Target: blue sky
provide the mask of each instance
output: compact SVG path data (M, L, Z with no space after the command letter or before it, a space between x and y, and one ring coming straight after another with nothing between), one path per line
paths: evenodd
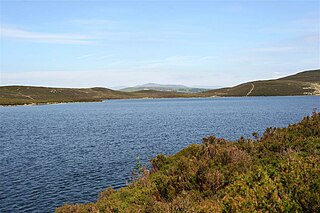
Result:
M102 86L106 87L129 86L152 82L170 84L184 84L190 86L230 86L251 80L275 78L308 69L319 68L320 48L320 1L297 0L285 1L266 0L228 1L201 0L177 1L160 0L120 1L46 0L25 1L19 0L0 0L1 12L0 85L33 85L67 87L83 87Z

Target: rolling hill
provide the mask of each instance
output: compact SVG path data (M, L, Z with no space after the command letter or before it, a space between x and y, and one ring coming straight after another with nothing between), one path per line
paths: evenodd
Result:
M133 92L145 90L166 91L172 92L189 93L195 93L207 91L208 89L201 88L197 88L189 87L182 85L167 85L151 83L148 83L148 84L133 86L135 87L129 87L121 89L119 90L122 91L129 92Z
M105 88L98 87L94 88L84 88L80 89L70 88L56 88L44 87L22 86L2 86L0 89L0 105L14 105L37 104L64 103L69 102L98 102L109 99L121 99L144 98L164 98L185 97L189 97L189 95L180 93L148 90L148 91L129 92L125 92L117 91Z
M119 92L104 88L77 89L63 88L34 87L30 86L5 86L0 88L0 104L3 105L36 104L53 103L68 102L77 102L100 101L104 99L121 98L130 98L130 96L125 93Z
M291 75L286 77L273 80L254 81L238 85L234 87L224 88L206 91L201 94L205 97L210 96L284 96L307 95L320 95L320 71L318 68L317 70L313 70L301 72L294 75Z

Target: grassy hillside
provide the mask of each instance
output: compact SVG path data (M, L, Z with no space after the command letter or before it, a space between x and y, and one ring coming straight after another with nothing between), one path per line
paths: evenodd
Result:
M205 96L283 96L306 95L320 95L320 70L313 70L301 72L297 74L274 80L255 81L246 83L233 87L207 91L202 93Z
M42 87L20 86L5 86L0 88L0 105L9 105L32 104L59 103L64 102L89 102L100 101L108 99L119 99L142 98L161 98L184 97L188 97L188 94L183 94L171 92L153 91L144 91L132 93L126 92L116 91L104 88L73 89L69 88L54 88Z
M54 88L40 87L18 86L6 86L4 87L0 87L0 104L3 105L29 104L36 103L36 104L45 103L68 102L77 102L96 101L100 101L105 99L124 98L129 98L133 96L122 92L110 90L105 88L76 89L64 88Z
M288 80L297 81L308 82L312 82L319 83L320 81L320 70L318 69L319 70L314 70L304 71L297 74L288 76L283 78L278 79L280 80Z
M98 201L94 203L85 204L65 205L56 209L56 213L79 212L320 212L320 113L314 112L312 116L306 117L299 123L290 125L286 128L268 128L261 137L254 133L255 139L241 139L232 142L212 136L204 139L202 144L192 145L172 156L159 155L151 161L151 167L150 172L142 166L135 174L138 179L126 187L115 191L111 187L100 193Z

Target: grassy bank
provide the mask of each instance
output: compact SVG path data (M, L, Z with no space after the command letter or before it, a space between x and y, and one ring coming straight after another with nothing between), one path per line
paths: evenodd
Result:
M241 138L234 142L212 136L204 139L202 144L191 145L173 156L160 155L151 160L151 166L150 171L142 167L136 173L137 180L126 187L115 191L111 187L100 193L97 203L81 204L68 204L56 209L56 213L77 212L320 212L320 113L314 112L312 116L303 118L299 123L290 125L286 128L269 128L260 136L253 132L254 140Z

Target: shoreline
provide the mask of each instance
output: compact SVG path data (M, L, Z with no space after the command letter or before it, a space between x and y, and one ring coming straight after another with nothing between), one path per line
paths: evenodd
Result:
M0 103L0 107L17 107L22 106L20 107L25 106L33 106L52 105L65 104L82 103L89 103L102 102L106 100L102 100L100 101L76 101L72 102L74 101L66 102L54 102L42 103L38 103L22 104L15 104L1 105Z

